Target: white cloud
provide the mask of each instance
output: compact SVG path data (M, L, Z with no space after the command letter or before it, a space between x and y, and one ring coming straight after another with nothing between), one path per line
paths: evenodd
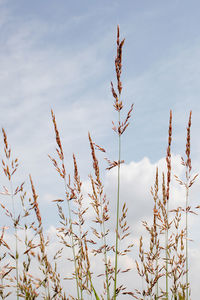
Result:
M128 221L131 226L131 234L127 241L135 244L132 254L131 252L128 256L119 260L120 266L123 268L133 267L133 270L123 276L120 275L120 282L125 283L128 289L140 288L140 280L136 270L134 261L138 256L139 235L143 235L145 245L148 243L147 236L141 224L141 220L147 220L150 224L152 220L152 213L153 201L150 192L150 188L154 183L156 166L158 166L160 175L162 171L166 169L165 164L165 157L153 165L148 158L144 158L141 162L132 162L129 164L124 164L121 169L121 174L122 178L121 183L121 201L125 200L129 209L128 212ZM111 220L110 225L114 227L116 214L114 204L115 200L116 180L117 170L115 168L106 174L105 181L105 189L111 204ZM190 244L190 278L194 278L193 274L199 270L200 266L195 262L199 260L199 252L197 246L199 243L199 235L194 236L195 244ZM50 238L50 244L48 248L50 259L54 255L57 250L61 247L56 236L56 227L52 224L45 232L45 237L47 234ZM172 205L173 206L179 205L184 203L181 187L172 179L171 197ZM67 252L64 251L59 263L58 268L63 277L69 275L72 269L72 265L67 262L66 257L72 254L68 248ZM172 155L172 169L178 176L182 176L184 172L183 168L180 164L180 156L176 156ZM99 259L91 257L91 266L96 274L101 273L103 264L99 264ZM83 185L83 192L85 205L88 205L90 201L87 194L90 189L88 180ZM200 184L197 182L195 192L191 196L194 202L198 199ZM195 296L197 292L195 286L198 286L195 277L191 282L192 289ZM7 235L6 238L8 242L14 244L14 237ZM196 226L197 219L191 219L190 226ZM100 281L95 279L93 283L100 288ZM53 195L47 193L45 197L49 200ZM70 290L73 294L73 285L70 284ZM23 233L18 232L22 240L23 238ZM114 234L114 228L111 228L111 234ZM37 271L34 266L32 271L37 273ZM91 213L90 211L88 222L91 218ZM113 255L111 255L111 260L114 261ZM54 212L54 219L56 218ZM112 238L108 240L111 242Z

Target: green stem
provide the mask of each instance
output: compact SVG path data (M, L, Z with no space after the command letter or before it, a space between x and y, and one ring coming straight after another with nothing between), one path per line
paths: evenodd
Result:
M188 266L189 266L188 261L188 213L187 209L188 205L188 199L189 195L188 188L188 184L187 182L186 193L186 300L189 300L189 289L188 284L189 286L189 281Z
M91 277L91 273L88 271L90 283L94 294L95 295L95 299L97 300L101 300L100 299L93 285Z
M121 136L119 132L118 135L118 180L117 197L117 209L116 226L116 235L115 252L115 269L114 286L114 300L116 299L117 279L118 260L118 237L119 219L119 214L120 190L120 170L121 152ZM118 118L119 124L120 126L120 111L119 109Z
M169 293L168 280L168 266L169 254L168 250L169 252L168 245L168 233L169 235L168 228L168 205L169 207L168 201L169 201L167 198L167 228L165 236L165 244L166 252L165 250L166 254L165 252L166 266L166 300L168 300Z

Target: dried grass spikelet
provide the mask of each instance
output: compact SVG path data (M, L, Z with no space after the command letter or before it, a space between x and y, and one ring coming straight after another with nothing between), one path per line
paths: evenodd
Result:
M111 91L114 98L114 106L115 110L119 112L119 114L123 107L123 103L120 98L121 98L122 86L121 78L122 66L122 48L124 44L125 39L124 38L121 42L119 36L120 36L119 27L118 25L117 30L117 55L115 59L115 67L117 82L117 87L118 93L115 91L113 83L111 81ZM129 122L128 122L131 116L131 113L133 109L133 104L132 104L130 109L127 114L127 116L124 122L121 122L119 119L119 122L117 126L112 121L113 125L113 130L120 136L124 133L127 128L129 124Z
M122 88L121 76L122 68L122 48L124 44L125 39L124 38L121 42L120 39L119 25L117 28L117 55L115 59L115 68L117 80L118 96L117 93L116 94L112 81L111 84L111 89L113 96L115 100L114 104L114 108L118 111L119 111L123 108L123 104L122 101L119 100L121 94Z
M32 179L31 175L29 175L29 177L31 185L32 192L33 198L33 205L32 207L34 208L36 215L39 225L40 228L42 225L42 221L40 212L37 199L38 199L38 195L36 193L34 185Z
M56 170L63 179L65 180L66 176L66 171L64 161L64 154L60 137L56 122L55 115L53 112L53 110L51 110L52 120L53 122L56 139L56 141L58 148L56 148L56 150L58 157L60 161L60 166L56 159L48 155L54 166Z
M118 91L120 96L122 89L122 84L120 78L122 70L122 48L124 44L125 40L124 38L121 42L120 39L120 35L119 24L117 27L117 56L115 60L115 66L117 78L118 86Z
M99 171L99 167L98 160L97 160L95 151L93 142L91 138L90 133L88 133L89 142L90 142L91 153L93 160L93 168L95 172L96 180L101 187L102 184L100 178Z
M2 130L2 131L4 142L4 150L5 156L7 160L7 163L3 158L2 161L2 167L5 175L8 179L10 183L12 177L15 173L17 170L19 165L18 160L18 158L12 159L11 154L11 149L8 144L7 136L5 131L3 127Z
M5 131L3 127L2 129L2 131L4 142L4 151L7 159L9 159L11 154L11 150L8 145L7 136Z
M187 131L187 135L186 150L185 152L187 157L186 164L187 168L188 167L190 173L192 168L191 164L190 151L190 135L191 125L191 121L192 111L190 111L189 119L188 124Z
M167 182L166 199L168 203L169 200L169 193L171 177L171 149L172 133L172 112L170 109L170 117L169 124L168 139L168 143L166 159L167 165Z
M126 203L124 203L124 205L122 207L121 217L119 219L119 225L120 231L118 233L120 242L121 241L125 239L130 236L130 226L128 225L127 216L128 209ZM123 256L130 252L132 247L133 247L133 244L129 244L126 248L120 250L119 255ZM125 272L124 270L123 272Z
M64 158L64 154L63 151L60 137L59 132L57 128L57 125L55 117L53 110L51 110L52 119L54 127L54 129L56 137L56 141L59 149L56 149L61 160Z

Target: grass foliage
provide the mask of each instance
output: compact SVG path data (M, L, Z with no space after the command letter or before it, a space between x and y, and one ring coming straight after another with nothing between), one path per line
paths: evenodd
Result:
M33 179L29 175L31 196L30 198L24 188L24 182L15 186L18 162L10 148L5 130L2 129L4 144L4 156L2 160L2 168L8 184L2 188L1 195L8 197L12 204L11 209L1 203L2 213L4 212L12 226L13 237L11 242L7 238L7 226L1 226L0 243L1 250L0 261L1 266L0 279L0 298L25 299L79 299L101 299L114 300L122 295L127 299L131 298L140 299L175 299L190 299L189 267L188 262L189 253L188 246L188 218L191 213L196 213L197 208L191 209L189 198L189 192L198 175L192 175L192 168L190 152L190 137L192 112L190 112L188 122L185 155L181 162L185 169L185 179L174 177L185 191L185 206L169 210L169 202L173 197L171 190L171 179L174 175L171 167L172 123L172 111L170 111L168 141L166 156L166 171L160 174L158 168L155 171L155 182L151 189L153 212L152 224L142 222L148 237L147 241L140 237L138 256L134 269L123 269L120 264L121 258L132 255L133 243L128 243L131 239L127 216L128 208L120 192L121 166L124 162L121 156L121 146L123 135L127 130L133 109L133 104L130 108L123 121L121 113L124 108L124 103L121 99L122 89L121 75L122 71L122 51L125 40L121 40L118 26L117 31L117 54L115 60L116 88L111 81L111 90L114 101L114 108L116 112L116 122L113 122L113 130L118 140L118 156L116 160L106 159L108 164L107 171L117 167L115 229L110 228L110 217L109 200L106 196L97 151L105 153L105 149L95 144L92 137L88 134L93 169L89 177L91 187L90 200L90 207L93 211L93 221L88 226L87 219L88 208L84 196L82 182L79 174L76 157L73 155L74 170L72 175L68 174L66 170L64 153L54 112L51 110L51 114L56 140L56 152L54 156L49 155L50 160L63 184L63 199L54 200L57 210L60 225L57 229L57 244L60 245L52 257L49 253L51 243L47 237L44 229L39 206L39 200ZM120 281L124 273L131 272L137 272L141 279L143 288L139 290L133 287L131 291ZM58 262L63 256L70 260L72 273L70 277L75 287L73 295L68 292L66 279L60 273L66 268ZM103 266L103 272L98 275L93 265L94 257L97 262ZM72 256L66 257L70 250Z

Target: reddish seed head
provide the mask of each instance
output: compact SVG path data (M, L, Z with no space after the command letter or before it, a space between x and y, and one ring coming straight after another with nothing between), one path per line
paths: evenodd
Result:
M192 168L191 164L190 151L190 140L191 136L190 138L191 121L192 111L190 111L189 119L188 123L187 132L186 150L185 152L187 157L186 165L189 169L189 173L190 172Z
M167 166L167 189L166 194L167 202L169 199L169 193L171 177L171 149L172 133L172 112L170 109L169 129L168 132L169 133L168 138L168 145L166 158Z

